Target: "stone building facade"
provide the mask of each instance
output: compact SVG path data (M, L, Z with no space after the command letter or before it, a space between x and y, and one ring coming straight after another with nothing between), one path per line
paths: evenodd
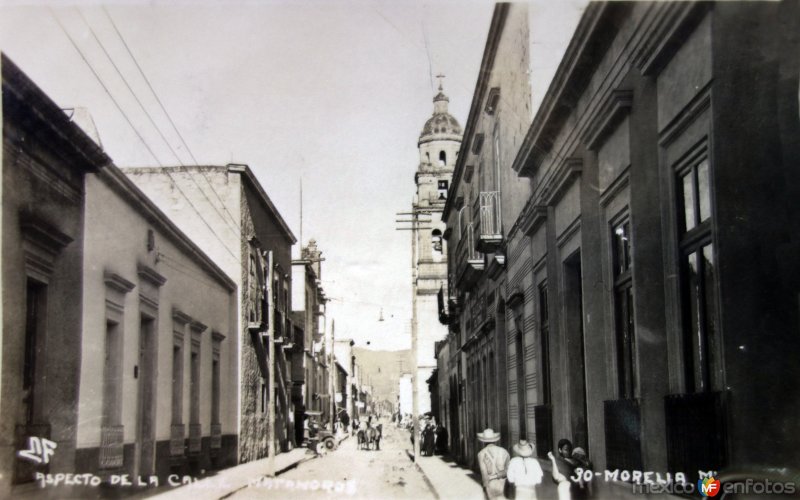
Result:
M691 478L701 471L750 466L796 466L798 397L798 368L790 359L798 347L797 266L784 258L797 247L798 129L798 9L796 3L593 3L587 8L512 168L530 181L532 195L516 222L527 239L534 265L529 274L535 342L541 354L532 376L538 388L535 403L546 411L535 413L535 436L540 457L562 436L587 449L597 468L683 472ZM774 380L788 381L779 390Z
M437 316L437 295L447 287L447 246L444 236L446 227L440 216L446 201L461 141L462 128L448 110L449 99L443 92L440 84L439 93L433 98L434 114L427 120L420 135L418 143L420 162L415 175L416 192L412 206L412 215L403 218L420 221L411 231L415 247L414 277L416 284L416 312L417 316L416 363L417 367L416 380L418 395L418 413L423 414L431 410L432 400L427 381L431 376L437 364L435 343L447 336L447 328L439 323Z
M562 437L587 450L596 470L680 472L696 482L698 471L719 471L723 483L729 471L746 468L758 476L798 466L798 368L800 269L797 264L800 137L798 3L593 2L586 8L533 121L518 120L522 132L503 126L510 114L500 112L502 216L498 241L461 245L464 234L480 241L484 204L476 200L465 174L477 175L482 155L478 134L491 134L494 86L504 101L515 102L513 76L527 74L526 59L516 52L508 78L492 84L492 65L503 60L503 40L514 40L521 5L499 4L495 9L486 52L445 211L450 249L450 301L439 309L451 332L440 348L440 391L449 389L451 405L458 404L458 445L461 458L475 457L474 434L487 424L513 439L528 438L542 459ZM528 186L506 193L504 180L518 174ZM611 496L614 484L602 482L594 493ZM471 225L463 220L474 202ZM524 52L524 42L509 45ZM452 372L443 382L443 366Z
M449 333L439 352L450 357L440 356L439 377L441 401L446 402L445 423L451 430L451 448L460 459L472 465L479 445L476 435L488 426L501 432L504 445L511 445L520 433L509 428L509 421L517 419L520 412L518 393L525 390L526 384L515 367L531 360L534 350L521 351L514 339L524 335L524 326L515 315L521 271L529 264L514 240L514 219L524 205L530 192L527 183L517 177L510 167L531 121L531 79L536 76L530 70L529 8L523 4L498 4L495 8L464 135L443 217L447 225L445 236L448 243L449 287L447 307L440 310L441 321L449 325Z
M238 460L244 463L267 455L268 338L266 324L267 317L273 322L275 348L276 448L285 451L293 442L295 417L291 394L292 383L291 374L290 337L295 330L291 322L291 247L297 240L248 166L231 164L226 166L201 166L122 169L135 184L141 189L232 279L239 289L237 327L241 347L238 374L240 390ZM265 315L266 254L272 252L272 301L275 310Z
M77 427L76 473L119 474L145 477L157 475L163 482L169 474L198 474L203 470L223 468L237 463L237 354L236 285L113 164L86 177L86 188L81 362Z
M34 472L72 472L75 467L76 432L80 368L84 217L84 179L87 174L102 169L111 162L100 148L6 56L2 54L2 116L3 122L2 193L2 357L0 382L0 498L17 496L31 487ZM42 463L16 457L18 451L32 449L32 439L53 441L51 452Z
M293 369L295 373L295 380L299 381L302 376L303 383L295 384L293 397L298 418L302 419L305 410L320 411L325 417L330 413L328 361L326 354L331 351L325 344L326 298L322 283L322 252L312 238L306 246L301 249L300 258L292 261L293 299L293 313L303 328L303 338L293 351Z

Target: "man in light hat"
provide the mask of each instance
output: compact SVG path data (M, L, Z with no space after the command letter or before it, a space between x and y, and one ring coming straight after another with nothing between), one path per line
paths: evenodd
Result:
M507 478L508 482L514 485L515 495L515 499L532 499L537 499L535 487L542 482L543 476L543 471L538 461L533 458L534 450L532 445L525 440L521 440L511 448L515 457L510 460L507 473Z
M494 444L502 437L492 429L488 428L483 432L477 434L478 440L487 444L483 449L478 452L477 457L482 477L483 486L487 496L489 499L498 498L504 498L503 494L510 457L506 450Z

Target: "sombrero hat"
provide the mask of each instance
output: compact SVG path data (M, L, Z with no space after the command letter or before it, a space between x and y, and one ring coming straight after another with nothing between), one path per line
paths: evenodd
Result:
M477 436L480 442L495 442L499 440L501 436L492 429L488 428L482 433L478 433Z
M520 440L517 444L513 445L512 449L515 454L520 457L524 458L531 457L534 452L533 447L528 441L524 440Z

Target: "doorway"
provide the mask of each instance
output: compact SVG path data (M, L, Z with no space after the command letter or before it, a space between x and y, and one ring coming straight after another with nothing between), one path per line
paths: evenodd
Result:
M138 476L148 476L153 474L155 449L154 436L154 382L155 319L147 315L141 315L139 343L138 363L134 370L134 375L138 380L137 442L138 446L137 460L138 464L137 472Z
M582 276L580 251L576 251L565 260L563 264L565 311L565 333L567 354L568 388L569 427L572 433L573 445L582 447L588 452L588 437L586 383L582 292Z

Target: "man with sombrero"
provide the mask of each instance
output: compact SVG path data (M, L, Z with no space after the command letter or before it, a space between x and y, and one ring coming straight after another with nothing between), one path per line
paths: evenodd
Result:
M492 429L488 428L483 432L477 434L478 440L487 444L484 448L478 452L477 457L482 477L483 486L487 496L489 499L498 498L504 498L503 494L510 457L506 450L494 444L502 437Z
M507 473L507 479L509 483L513 484L515 493L514 499L537 499L535 487L542 482L543 476L543 471L538 461L533 458L534 452L533 446L527 440L521 440L511 448L515 457L510 460Z

